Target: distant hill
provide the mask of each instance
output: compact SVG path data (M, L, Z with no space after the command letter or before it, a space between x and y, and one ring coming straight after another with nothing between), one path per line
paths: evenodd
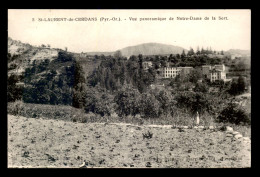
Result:
M175 54L181 54L183 50L186 52L187 52L187 50L181 47L170 45L163 44L157 43L146 43L138 45L135 46L131 46L121 49L120 50L123 56L128 56L126 57L133 55L140 55L138 54L147 55L158 55Z
M89 55L93 55L92 56L96 55L100 56L101 55L107 56L111 55L111 56L115 53L113 52L85 52Z
M235 55L250 56L251 54L250 50L245 50L235 49L231 49L227 51L226 50L225 54Z

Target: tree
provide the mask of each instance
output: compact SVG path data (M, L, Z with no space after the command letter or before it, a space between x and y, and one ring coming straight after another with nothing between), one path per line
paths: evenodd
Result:
M118 115L122 116L135 115L139 113L138 107L137 105L137 101L140 96L140 94L137 89L135 89L130 85L125 85L122 89L117 92L114 98L114 101L117 105L116 111L118 112Z
M237 81L233 80L229 89L227 90L229 94L234 95L234 96L240 94L241 94L245 91L246 83L243 77L241 76L240 75Z
M73 93L73 98L72 105L77 108L83 108L84 104L85 92L86 87L85 82L85 78L84 76L85 74L81 65L77 62L75 62L74 78Z
M190 49L187 54L189 56L191 56L195 54L193 48L190 47Z
M118 50L114 53L114 57L117 58L121 58L122 56L122 54L120 50Z
M208 92L208 88L207 84L203 83L196 83L194 90L196 92L200 92L207 93Z
M239 76L237 83L237 90L239 94L243 93L245 90L246 84L245 79L241 76Z
M217 120L220 122L228 123L233 123L238 125L239 124L250 124L251 122L250 118L249 117L246 113L245 110L241 109L236 103L231 102L221 111L220 115L219 115Z
M23 87L15 85L20 81L19 76L15 75L12 74L12 75L8 77L7 84L7 100L8 102L12 102L16 100L20 100L22 98L23 92Z
M200 68L195 68L197 69L193 69L189 75L189 81L193 83L197 83L199 79L203 78L202 77L202 74L199 69Z
M183 49L181 56L182 59L186 57L185 51Z
M148 118L154 118L159 116L159 112L160 104L158 100L152 94L148 93L142 93L137 101L137 106L139 111L138 111L143 117Z
M86 90L85 99L85 103L84 108L87 113L89 112L93 112L94 113L99 114L102 116L109 115L107 116L111 115L111 114L113 110L113 106L112 101L113 103L113 97L109 94L104 91L106 90L104 90L98 86L94 87L88 87Z
M238 94L237 91L237 83L233 80L231 83L230 88L227 90L230 95L237 95Z
M183 92L178 95L175 98L177 102L177 107L182 108L183 108L189 112L190 114L194 116L198 112L200 115L206 112L211 112L212 108L210 99L206 94L199 92Z
M197 47L197 51L196 54L199 55L201 54L199 47Z
M206 54L206 52L202 46L201 53L202 54L204 54L202 55Z

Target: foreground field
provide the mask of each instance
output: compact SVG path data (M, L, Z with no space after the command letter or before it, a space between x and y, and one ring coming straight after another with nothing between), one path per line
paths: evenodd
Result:
M88 167L96 167L109 168L122 167L137 168L150 167L155 168L159 167L166 168L206 168L229 167L251 167L251 141L246 141L242 138L236 139L225 132L199 129L185 129L181 131L172 128L168 126L163 127L135 126L128 124L77 123L58 120L47 120L31 118L19 117L8 115L8 167L33 167L78 168L85 161ZM153 134L151 139L143 138L143 134L149 132Z

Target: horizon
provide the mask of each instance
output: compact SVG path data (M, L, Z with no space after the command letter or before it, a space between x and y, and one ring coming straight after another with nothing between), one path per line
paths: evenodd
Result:
M251 14L250 10L119 10L28 10L12 10L8 9L8 36L15 40L19 40L24 43L28 43L35 46L50 44L52 48L58 48L63 49L67 47L69 51L77 53L98 52L113 52L128 47L140 45L148 43L155 43L180 47L189 50L191 46L197 52L197 47L206 49L208 46L217 51L226 51L232 49L247 50L251 51ZM170 22L146 21L142 22L138 21L127 21L117 22L113 21L107 22L93 22L87 21L75 22L42 22L32 21L32 18L48 18L65 17L69 18L74 17L118 17L122 18L135 17L163 17L178 16L182 17L191 16L220 16L228 16L229 20L225 21L178 21L178 20Z
M116 51L124 49L124 48L133 47L146 44L153 44L168 45L178 47L184 48L181 46L173 45L169 44L165 44L156 42L147 42L145 43L138 44L131 46L123 47L123 48L112 51L86 51L84 52L83 50L83 53L107 53L105 52L109 53L116 52ZM250 50L241 49L235 48L231 48L233 49L224 50L222 51L226 52L230 50L235 50L250 51ZM19 41L22 43L26 44L26 42L16 39L13 39L12 37L8 36L8 38L10 37L12 40ZM208 47L203 47L201 48L200 46L200 52L202 48L206 50L207 48ZM68 49L69 52L76 53L82 53L80 52L75 52L71 51ZM33 45L29 43L27 44L29 44L36 47L39 47L39 45ZM194 52L195 52L198 50L193 48ZM216 50L216 52L220 52L222 50ZM49 48L57 48L52 46ZM190 49L183 48L188 51ZM58 48L58 49L62 49L63 50L62 48ZM211 50L214 51L214 49Z

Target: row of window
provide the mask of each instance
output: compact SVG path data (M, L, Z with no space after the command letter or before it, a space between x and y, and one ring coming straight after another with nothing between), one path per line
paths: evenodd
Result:
M177 76L175 75L169 75L171 74L167 75L166 73L165 77L172 77L173 78Z
M165 71L165 73L179 73L179 71Z

